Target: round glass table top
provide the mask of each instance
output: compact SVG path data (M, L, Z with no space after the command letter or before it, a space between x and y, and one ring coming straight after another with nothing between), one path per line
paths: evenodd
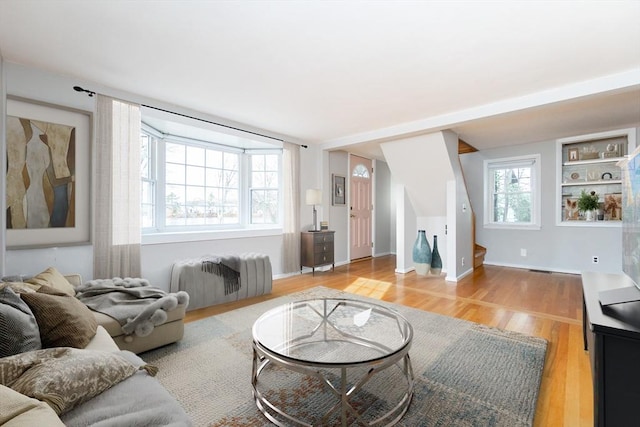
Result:
M394 310L380 305L357 300L328 298L298 301L286 304L267 311L253 325L253 338L255 343L274 355L301 363L325 365L355 365L384 359L409 347L414 333L411 326L403 316Z

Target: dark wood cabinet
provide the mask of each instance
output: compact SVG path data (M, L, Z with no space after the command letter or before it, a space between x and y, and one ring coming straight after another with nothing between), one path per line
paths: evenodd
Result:
M309 231L301 233L301 267L312 267L312 274L315 274L315 268L317 267L332 264L332 270L335 266L334 261L334 231L320 231L314 232Z
M640 418L637 405L640 400L640 302L630 302L601 307L599 300L599 292L634 285L627 277L619 274L593 273L582 273L583 301L583 335L585 348L589 353L593 381L594 399L594 427L624 427L637 425Z

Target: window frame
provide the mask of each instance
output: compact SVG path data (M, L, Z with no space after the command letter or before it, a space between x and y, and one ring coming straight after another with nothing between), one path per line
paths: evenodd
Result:
M485 159L483 163L484 185L484 217L483 226L486 228L507 229L528 230L541 230L541 154L527 155L503 158ZM494 216L493 203L494 189L491 171L498 169L511 169L518 167L531 167L531 220L525 223L505 222L493 221Z
M152 169L156 189L154 195L155 206L153 227L142 227L143 244L168 243L168 242L209 240L213 238L226 238L262 235L274 235L281 232L283 215L282 194L283 173L282 168L282 150L277 148L269 149L245 149L169 135L164 135L143 123L141 133L149 136L149 140L155 155L155 163ZM224 224L166 225L166 161L165 150L167 142L189 146L195 146L217 151L238 154L238 223ZM276 154L278 158L278 205L277 222L273 224L251 223L250 182L251 164L251 156L256 154Z

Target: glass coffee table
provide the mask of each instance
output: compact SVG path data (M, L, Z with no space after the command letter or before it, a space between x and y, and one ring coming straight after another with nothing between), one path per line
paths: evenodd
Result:
M312 426L317 425L392 425L398 422L408 409L413 395L414 378L409 354L414 330L409 322L397 312L381 305L351 299L312 299L289 303L267 311L253 324L253 360L252 379L253 395L258 409L272 422L279 426L290 425Z

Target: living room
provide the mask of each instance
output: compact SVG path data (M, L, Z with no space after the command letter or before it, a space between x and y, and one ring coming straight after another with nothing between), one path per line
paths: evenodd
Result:
M348 208L331 203L332 175L350 176L349 153L374 159L374 242L372 258L395 256L394 272L412 274L411 250L417 230L425 227L429 236L438 235L446 275L456 263L455 273L444 286L453 286L472 272L468 263L460 267L456 251L449 257L449 250L469 251L472 240L470 232L452 245L444 225L448 223L446 199L442 199L436 212L424 212L414 207L434 200L414 193L406 194L397 179L399 166L408 168L421 183L428 158L396 165L384 156L379 146L417 137L417 151L422 137L448 130L481 150L459 156L470 207L476 214L475 241L487 248L485 265L575 274L585 271L621 272L621 228L601 224L574 226L561 223L562 206L558 194L558 139L572 137L640 127L640 61L636 39L640 39L637 23L638 7L636 2L580 4L586 15L570 16L575 3L562 3L557 14L575 25L576 31L558 38L560 47L552 49L552 38L544 38L540 45L529 39L529 46L553 56L553 61L541 61L542 53L528 60L516 45L504 50L507 55L486 60L498 63L517 57L517 64L501 77L511 83L502 87L491 76L499 71L483 64L482 73L457 82L463 89L450 88L452 95L439 98L438 103L460 96L446 108L401 115L402 103L393 104L386 113L385 104L363 96L362 104L354 104L352 95L331 94L333 108L359 111L373 104L378 113L368 117L369 127L340 127L341 133L325 133L305 138L309 133L285 122L301 122L316 114L326 123L343 121L318 113L328 108L321 96L322 89L309 97L308 104L320 103L321 107L300 108L294 101L280 115L287 115L299 108L301 117L291 116L277 124L265 124L256 112L253 120L241 118L242 104L225 116L224 105L209 106L192 84L164 83L161 90L143 86L145 74L125 74L138 66L110 66L110 48L100 54L90 52L108 40L90 41L86 47L73 37L47 47L54 58L59 50L87 49L80 54L87 66L66 70L37 48L52 32L35 32L32 38L10 32L24 24L30 2L4 2L0 7L0 116L7 116L7 99L24 99L95 114L95 99L72 89L77 85L95 92L257 132L307 146L300 149L300 231L312 228L312 207L304 203L304 190L316 188L322 189L322 204L318 206L318 221L326 221L335 232L335 266L351 265ZM536 230L503 229L486 226L484 173L487 160L540 155L540 222ZM170 270L175 260L198 257L214 251L221 253L260 252L270 256L275 280L298 274L284 269L281 229L256 233L246 230L225 238L145 244L143 236L141 275L163 290L169 290ZM92 244L38 248L6 247L4 236L0 250L3 275L35 274L53 265L62 272L77 272L87 279L94 278ZM390 46L393 35L375 37L371 29L372 41L358 43L353 48L375 44L397 62L398 46ZM80 10L98 14L108 6L95 4L96 9L67 1L63 11L78 19ZM577 64L567 73L557 68L558 58L575 56ZM598 18L617 31L578 32L597 24ZM348 77L348 84L354 85L359 76L347 73L343 63L328 63ZM474 8L464 3L448 13L461 15L472 29L472 19L465 15L465 7ZM80 34L95 37L91 29L96 17L88 23L77 23ZM308 90L320 76L312 73L308 78L293 81ZM357 16L358 8L345 6L345 28ZM427 75L428 66L419 67L411 57L419 46L401 58ZM266 97L250 109L276 109L279 95L272 106ZM415 87L409 90L392 78L407 97L420 86L420 79L412 80ZM329 61L331 49L326 47L315 52L322 61ZM248 78L257 81L273 77L267 69ZM490 85L492 90L473 98L473 88ZM277 2L269 15L279 16L287 6ZM298 65L308 74L316 67L301 60ZM464 63L473 71L475 63L458 58L449 65ZM165 62L155 56L146 59L156 67ZM299 9L294 16L307 19L310 12ZM555 12L535 9L537 18ZM314 10L321 22L328 10ZM383 9L373 15L382 26ZM193 103L182 100L183 92L189 92ZM562 25L554 20L552 27L562 34ZM515 84L529 84L524 90L514 91ZM364 119L355 114L348 119L355 123ZM365 60L358 72L364 73L369 66ZM46 16L43 12L33 15L44 22ZM502 32L494 40L506 43ZM44 10L53 13L57 7L45 6ZM339 34L355 35L341 27ZM249 66L236 58L238 68ZM415 98L434 96L425 91ZM108 79L101 79L109 70L113 71ZM535 40L536 30L531 30L530 37ZM447 186L445 181L430 186ZM454 18L448 24L460 26ZM0 216L6 223L6 211ZM4 138L4 121L0 131ZM481 40L492 40L487 34Z

